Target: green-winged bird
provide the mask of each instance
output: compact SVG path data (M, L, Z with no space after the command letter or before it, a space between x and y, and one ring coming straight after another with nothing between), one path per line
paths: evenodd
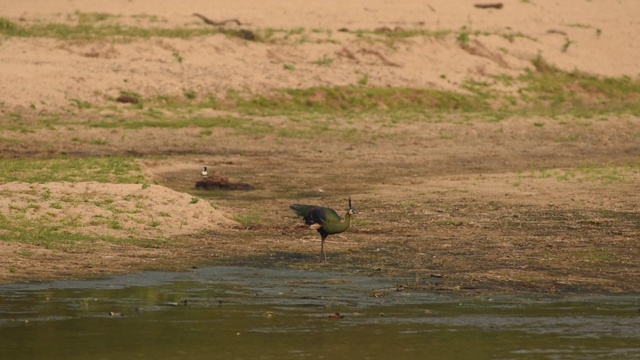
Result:
M327 262L327 257L324 248L324 242L328 235L341 233L347 230L350 225L352 215L357 214L356 210L352 206L351 200L349 197L349 208L346 213L343 221L336 211L330 208L313 205L295 204L290 205L290 207L297 215L302 216L306 225L309 225L310 228L318 231L321 236L321 260Z

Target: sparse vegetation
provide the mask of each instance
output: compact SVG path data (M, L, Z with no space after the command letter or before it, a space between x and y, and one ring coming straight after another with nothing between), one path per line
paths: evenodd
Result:
M195 100L197 96L197 94L195 91L189 90L183 90L183 93L186 99L187 98L189 100Z
M49 37L67 40L97 40L109 38L119 41L125 41L129 38L144 38L157 37L180 38L189 38L222 33L222 31L216 27L204 28L171 28L151 27L147 28L131 26L126 26L108 23L104 24L99 24L103 19L100 15L82 14L78 17L78 21L76 25L57 23L35 23L28 26L21 26L5 18L0 18L0 34L7 36L24 37Z
M460 46L464 49L469 47L470 41L470 32L465 29L464 29L456 36L456 40Z
M623 112L635 114L640 113L640 107L635 99L640 98L640 80L635 80L625 76L617 78L596 76L576 71L569 72L561 70L555 66L546 62L544 58L539 56L532 61L535 71L529 70L518 78L521 88L521 97L538 109L538 114L570 114L582 117L602 113L612 112L616 113Z
M563 44L562 48L562 52L567 52L570 46L571 45L576 42L572 40L568 37L564 37L565 41Z
M234 217L234 220L241 224L244 228L250 228L260 226L264 222L264 218L260 213L256 211L257 212L252 212Z
M88 109L92 107L92 104L90 103L85 101L81 101L77 99L71 99L71 103L80 109Z
M359 85L368 89L359 91L346 87L317 87L306 89L281 89L279 94L287 96L257 94L234 97L232 103L215 103L213 95L204 95L197 106L212 104L221 109L242 111L252 114L311 110L315 112L378 110L382 108L393 111L422 111L426 109L476 111L485 112L496 104L503 104L497 108L502 113L493 115L503 118L505 109L516 113L524 111L530 113L536 108L541 113L561 114L566 111L579 116L610 111L638 113L638 81L627 78L603 78L559 70L539 56L533 62L536 72L530 71L519 77L501 75L495 79L507 86L520 90L520 99L513 96L513 91L487 91L492 85L468 80L461 84L461 90L469 90L476 96L469 96L454 92L417 89L377 89L368 87L370 77L366 74L356 81ZM141 37L176 37L187 38L221 33L218 28L178 28L174 29L151 27L121 26L112 21L115 16L102 13L76 13L70 19L78 24L33 23L25 27L5 18L0 18L0 32L6 36L35 37L54 37L62 39L82 39L90 41L107 38L118 39ZM421 29L398 29L380 32L360 30L352 32L358 37L397 39L416 37L427 37L443 39L454 33L456 42L465 49L470 46L471 36L483 36L500 35L513 42L517 37L536 41L525 34L478 31L472 31L467 25L456 31L445 30L433 31ZM268 42L307 38L312 34L325 34L321 29L294 28L290 29L257 29L258 41ZM149 108L151 103L165 107L181 100L168 98L168 103L160 104L162 96L155 99L145 99L139 94L129 90L121 90L121 96L133 97L136 108ZM81 110L101 107L83 100L72 99L73 104ZM312 62L319 66L331 66L335 60L325 53L321 58ZM183 94L186 99L195 102L198 97L194 91L184 89ZM567 35L561 51L566 52L574 42ZM327 96L327 105L313 98L312 94ZM296 65L284 63L283 68L290 71L296 71ZM184 61L182 55L174 51L173 56L179 63ZM580 28L592 28L588 25L575 23L568 26ZM572 89L577 81L579 92ZM601 35L601 29L596 29L597 35ZM620 95L612 96L615 91Z
M358 81L358 84L361 86L367 86L369 82L369 78L368 74L364 74Z
M140 167L133 158L129 158L117 156L97 157L71 158L60 157L48 159L0 159L0 167L6 171L0 172L0 182L22 181L27 182L42 183L54 181L66 181L70 182L87 181L118 183L143 183L144 179Z
M322 66L329 66L333 63L334 59L330 58L325 53L322 58L317 60L313 62L315 65Z
M619 182L635 181L636 176L640 171L640 163L632 163L622 166L606 165L601 165L586 163L573 168L561 169L548 169L544 168L537 170L533 170L527 175L520 175L521 178L525 178L545 179L552 178L558 181L594 182L604 185L608 185Z
M0 241L18 242L22 243L39 245L47 249L64 249L71 246L78 247L89 247L91 243L98 240L99 238L70 232L63 227L57 224L52 224L44 219L29 219L23 216L17 215L10 219L0 213ZM102 236L100 239L107 240L115 240L114 238Z
M315 87L306 89L285 89L268 96L261 95L253 98L238 98L236 102L236 110L251 112L256 111L273 113L278 112L335 112L377 110L386 109L423 112L429 110L458 111L479 111L488 108L488 103L476 97L451 92L428 89L357 87Z

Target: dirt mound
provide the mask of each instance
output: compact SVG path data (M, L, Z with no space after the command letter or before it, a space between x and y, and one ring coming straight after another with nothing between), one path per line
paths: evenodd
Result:
M32 226L57 224L59 230L95 236L150 238L168 238L174 236L211 231L232 226L236 223L227 218L207 201L157 185L119 184L88 182L73 183L67 182L55 182L40 184L33 184L21 182L12 182L0 185L0 213L13 221L22 217Z

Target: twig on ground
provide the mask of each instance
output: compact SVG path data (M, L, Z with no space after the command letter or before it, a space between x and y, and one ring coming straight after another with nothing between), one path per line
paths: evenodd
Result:
M193 16L195 16L201 19L207 24L215 26L223 26L227 24L228 23L234 22L239 26L243 25L237 18L227 19L219 21L215 21L205 16L198 13L194 13Z
M477 3L479 4L474 4L474 7L482 9L486 9L491 8L500 9L504 6L503 5L502 3L487 3L483 4Z

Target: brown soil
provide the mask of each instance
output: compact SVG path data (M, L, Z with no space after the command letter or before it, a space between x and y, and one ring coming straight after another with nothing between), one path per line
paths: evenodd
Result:
M362 72L371 74L372 85L453 88L464 78L507 72L519 73L539 50L554 65L606 75L635 75L638 55L633 24L635 1L606 4L585 1L509 3L501 10L474 9L473 2L408 1L405 8L383 1L353 1L346 8L310 5L301 12L287 1L268 9L227 4L221 10L204 1L186 1L158 10L155 1L122 1L103 8L91 1L75 1L72 10L65 1L47 1L49 8L18 9L4 4L4 14L17 21L59 20L76 11L101 11L123 15L154 14L175 25L201 26L190 14L197 11L215 19L236 18L255 27L370 28L395 26L457 29L471 21L474 29L507 28L538 38L511 43L490 37L474 51L462 50L455 42L411 43L396 51L363 42L349 43L356 58L343 57L331 68L311 64L325 54L338 54L344 47L328 42L310 42L299 45L256 44L219 35L211 38L137 41L124 44L86 44L44 39L13 38L1 41L0 93L4 119L17 114L26 125L44 112L61 112L78 119L78 126L37 127L31 132L3 131L0 146L1 157L82 156L108 154L136 154L154 185L144 190L140 185L50 183L33 185L14 183L1 185L3 215L41 198L41 192L49 189L52 204L80 190L97 200L112 199L117 210L102 217L124 216L120 210L138 206L141 214L121 220L124 225L119 231L93 222L96 210L90 203L74 208L81 233L129 232L132 237L152 241L129 244L96 241L81 247L0 242L0 282L86 277L152 269L186 269L192 266L224 264L345 271L415 277L420 286L473 294L484 291L570 292L574 291L635 292L640 290L639 250L640 216L637 209L640 193L638 119L627 115L589 119L516 118L494 123L452 115L440 122L402 121L393 125L374 119L349 123L361 136L354 143L321 134L286 139L275 135L244 135L221 129L203 138L199 128L126 130L85 127L97 114L69 107L71 99L107 104L123 87L122 78L143 96L180 94L185 87L201 93L237 88L259 92L274 88L353 84ZM350 195L359 214L350 231L328 238L328 264L319 263L319 235L303 226L288 207L293 202L315 203L344 211ZM256 191L195 191L202 164L236 182L252 184ZM552 28L570 32L577 45L568 52L561 52L562 38L546 31ZM75 214L58 214L47 202L38 216L52 216L52 222ZM330 128L345 129L342 120L328 120ZM277 128L285 119L259 118ZM183 64L169 61L176 52L188 60ZM299 72L283 71L283 64L295 64ZM192 193L208 200L191 204ZM435 285L421 281L433 277L441 280ZM509 55L495 56L505 46ZM610 67L612 56L619 61Z

